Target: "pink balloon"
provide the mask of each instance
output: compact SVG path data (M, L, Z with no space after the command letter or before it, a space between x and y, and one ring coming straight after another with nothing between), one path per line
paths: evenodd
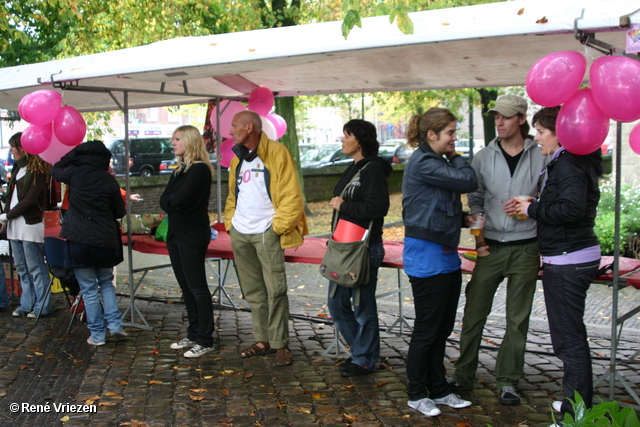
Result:
M54 120L61 108L62 98L60 94L52 90L38 90L22 98L19 106L19 110L21 117L31 124L42 125L49 123Z
M605 140L609 130L609 119L598 107L594 100L590 89L586 88L578 91L573 97L562 106L558 114L556 125L556 133L559 141L568 151L574 154L583 155L589 154L597 150Z
M630 134L629 141L631 148L635 153L640 154L640 123L635 125Z
M249 109L256 112L261 116L266 116L270 112L274 105L274 96L270 89L263 87L259 87L254 89L250 95L248 102Z
M276 132L276 138L278 139L282 137L286 132L287 128L287 124L285 120L280 115L276 114L267 114L266 117L275 126Z
M640 119L640 62L631 58L615 56L605 56L595 60L590 69L590 80L594 99L601 110L612 119L622 122L632 122Z
M580 53L572 51L562 51L553 53L545 56L538 60L530 69L526 78L526 90L530 98L538 104L547 107L552 107L565 103L575 94L583 80L587 64L585 57Z
M21 136L21 144L23 149L29 154L38 155L48 148L51 142L52 136L52 128L50 123L43 125L39 125L31 124L25 129Z
M52 165L59 161L61 158L63 156L70 151L74 147L67 145L63 144L57 139L55 134L53 134L51 142L48 148L38 155L44 160L44 161Z
M220 115L220 135L224 138L231 138L230 131L233 118L236 114L242 111L246 111L246 106L242 103L238 101L228 101L220 103L220 111L223 111ZM214 131L217 129L216 113L217 109L213 109L210 118L210 122Z
M220 148L220 155L221 159L219 164L224 167L229 167L232 159L235 155L232 149L234 145L233 139L226 139L221 143Z
M56 137L62 144L70 146L75 146L79 144L83 141L86 134L86 124L82 115L74 108L69 106L64 106L59 112L53 122L53 130Z
M277 138L277 134L276 129L273 123L267 118L263 116L261 116L262 126L262 131L266 134L268 138L272 140L276 140Z

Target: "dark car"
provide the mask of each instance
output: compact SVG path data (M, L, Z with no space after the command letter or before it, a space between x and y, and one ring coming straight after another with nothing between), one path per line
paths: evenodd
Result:
M159 174L170 174L174 172L178 165L176 156L172 160L163 160L159 167ZM210 161L215 171L216 170L217 164L215 154L210 154ZM221 171L225 171L229 169L221 166Z
M128 159L125 158L125 139L119 139L112 142L109 147L112 154L112 167L117 175L124 175L126 171L126 163L128 160L130 175L149 176L157 174L160 169L160 165L163 160L170 160L174 158L173 148L170 144L170 138L137 138L135 139L130 139L130 155Z
M330 145L319 145L309 149L300 155L301 168L320 168L334 166L347 165L354 160L343 153L341 145L336 145L332 144Z
M395 139L393 140L388 140L380 144L378 155L393 164L406 163L415 149L408 144L405 139Z

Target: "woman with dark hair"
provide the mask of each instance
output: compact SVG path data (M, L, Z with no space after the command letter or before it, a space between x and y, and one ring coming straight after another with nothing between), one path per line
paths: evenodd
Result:
M593 386L591 359L586 329L583 321L586 293L599 268L601 255L599 243L593 229L600 195L598 181L603 171L600 148L589 155L576 155L566 150L558 139L555 128L559 107L542 109L534 115L532 122L537 131L535 139L539 144L543 155L550 157L539 200L516 200L516 213L526 215L537 221L538 238L544 273L542 279L551 337L555 355L563 362L564 368L563 388L565 400L553 402L553 408L557 411L574 415L573 409L568 399L573 399L575 391L579 393L588 407L592 406Z
M126 336L118 307L115 289L113 284L114 276L113 267L123 261L122 241L118 221L126 213L123 199L116 179L108 172L111 154L101 141L95 140L80 144L60 159L51 169L51 174L55 179L68 185L69 205L60 236L66 240L65 267L74 269L74 273L80 287L87 317L87 325L90 331L87 343L93 346L101 346L106 344L107 329L111 335Z
M455 150L457 119L448 109L432 108L422 115L414 115L409 123L408 143L417 148L406 165L402 187L405 234L403 260L405 272L409 277L413 291L415 310L415 321L407 356L408 396L408 406L428 416L437 416L442 412L435 406L441 404L456 408L462 408L472 405L452 392L445 375L444 357L447 339L453 329L462 282L461 263L457 250L463 221L468 226L471 216L463 215L460 194L476 191L478 184L474 170Z
M188 358L198 358L213 350L213 338L214 326L212 297L208 286L205 267L206 252L211 238L211 232L208 214L208 208L213 171L201 134L197 128L188 125L179 127L174 131L171 143L180 165L172 175L160 199L160 206L168 215L167 247L174 273L183 294L189 324L186 337L170 345L175 350L190 348L183 355Z
M382 226L390 204L387 179L392 170L389 162L377 155L379 146L376 129L372 123L362 120L351 120L343 126L342 152L355 160L344 173L334 189L335 197L331 199L330 203L334 210L334 221L345 220L366 229L372 224L369 246L370 275L369 282L357 288L347 288L330 281L329 288L328 307L336 328L342 335L350 347L351 356L339 366L341 375L346 377L366 375L373 373L380 354L379 329L377 307L375 294L379 267L384 257L384 250L382 242ZM352 309L352 298L354 302Z
M9 139L10 149L15 161L8 187L6 198L6 212L0 216L0 221L7 223L7 236L10 242L16 268L22 288L22 294L20 298L20 306L14 310L13 316L17 317L26 316L30 318L36 318L39 311L42 315L49 315L52 309L50 293L45 297L45 291L49 281L49 273L45 261L44 244L44 226L43 217L47 187L49 182L49 172L50 166L38 156L29 154L21 147L21 133L16 133Z

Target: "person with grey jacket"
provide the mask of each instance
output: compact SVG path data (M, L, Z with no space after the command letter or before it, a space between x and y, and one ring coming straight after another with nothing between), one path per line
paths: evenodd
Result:
M495 371L500 402L505 405L516 405L520 403L520 397L516 388L523 372L524 356L529 320L540 263L535 220L516 218L514 208L515 198L519 196L538 196L541 180L541 172L545 170L546 160L529 134L530 127L526 120L527 104L526 99L513 95L506 95L497 99L494 109L488 110L494 114L498 137L492 141L473 158L472 165L477 174L479 185L478 190L468 195L468 203L472 214L485 213L485 227L476 238L477 260L472 277L465 289L466 300L460 344L460 356L456 362L454 378L460 390L468 390L473 388L484 326L491 309L495 292L502 281L507 278L506 320L507 326L497 357Z

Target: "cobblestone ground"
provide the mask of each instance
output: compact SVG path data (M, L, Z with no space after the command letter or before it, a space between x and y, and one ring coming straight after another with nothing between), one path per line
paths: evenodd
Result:
M180 351L170 350L169 345L186 334L186 315L170 269L152 271L145 276L137 293L146 299L136 301L136 315L133 320L138 326L148 322L149 328L127 328L128 338L109 338L105 347L93 348L87 345L88 330L77 322L69 335L64 335L69 317L62 294L55 294L55 314L41 319L37 326L28 318L13 318L8 310L0 313L0 425L23 426L193 426L222 425L245 426L332 426L336 425L367 426L547 426L551 423L549 403L562 397L562 365L552 354L541 289L537 292L525 362L525 376L518 385L523 397L521 405L508 407L499 403L493 374L496 352L504 329L502 288L496 296L493 313L486 327L477 382L473 391L460 394L474 403L471 407L457 410L442 406L443 414L432 419L407 408L405 358L410 337L408 331L381 332L382 359L374 375L343 379L334 365L347 355L342 351L336 355L335 336L325 308L327 283L318 276L316 266L287 264L292 316L290 325L294 363L291 367L275 367L274 355L242 359L236 355L239 349L253 342L250 312L244 306L232 268L225 283L231 299L220 298L222 303L234 302L238 309L216 309L215 351L197 360L184 358ZM590 291L586 316L594 359L594 377L599 377L609 371L611 288L595 284ZM398 318L399 306L410 324L413 311L408 279L401 276L402 297L395 294L379 299L381 326L391 326ZM621 337L618 356L624 360L633 356L640 341L638 314L627 321ZM640 363L616 363L618 371L636 394L640 394ZM397 289L397 270L385 269L380 274L379 292ZM625 288L620 294L621 312L640 304L640 293ZM458 354L459 324L455 327L445 361L450 370ZM617 380L613 392L615 400L638 409L627 390ZM168 263L166 258L135 254L136 267ZM127 292L125 263L118 270L118 292ZM609 399L609 380L596 387L596 398ZM120 297L122 312L129 306L129 297ZM71 412L83 403L93 412ZM460 299L459 318L465 301ZM217 281L212 273L212 290ZM20 404L15 412L10 404Z

